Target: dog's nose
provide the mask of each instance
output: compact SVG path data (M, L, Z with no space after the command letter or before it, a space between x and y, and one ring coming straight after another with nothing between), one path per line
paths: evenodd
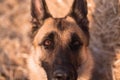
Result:
M57 80L67 80L68 76L67 73L61 70L57 70L52 74L54 75L54 79Z

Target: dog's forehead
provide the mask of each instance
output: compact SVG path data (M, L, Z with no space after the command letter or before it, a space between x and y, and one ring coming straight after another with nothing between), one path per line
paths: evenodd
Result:
M63 20L61 19L57 19L49 18L44 21L44 23L38 31L35 37L34 42L39 42L45 37L43 36L47 36L45 35L52 32L56 32L58 35L62 40L64 42L68 41L71 37L72 32L73 33L76 33L81 39L85 40L85 36L82 35L84 35L83 31L79 28L74 19L70 17L66 17L68 18L64 19L63 23L60 24L62 25L58 24ZM65 29L63 29L59 28L61 27ZM57 21L58 20L60 21Z

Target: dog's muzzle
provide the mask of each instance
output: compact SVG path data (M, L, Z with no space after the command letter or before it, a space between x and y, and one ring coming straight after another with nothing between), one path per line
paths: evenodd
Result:
M53 73L53 77L52 80L77 80L77 73L74 69L69 66L65 68L65 67L55 69Z

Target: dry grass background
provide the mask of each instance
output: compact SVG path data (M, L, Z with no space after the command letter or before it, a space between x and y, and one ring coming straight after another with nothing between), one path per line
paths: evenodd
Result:
M28 71L26 67L26 59L28 56L31 50L31 44L29 36L30 34L31 26L30 22L31 18L30 13L30 0L0 0L0 80L24 80L28 79ZM111 70L111 75L112 73L114 79L112 80L120 80L120 0L87 0L88 2L88 6L89 12L88 16L90 23L90 33L91 37L90 44L90 48L93 53L93 55L96 54L98 54L94 57L98 59L98 64L101 63L103 64L99 67L102 67L101 72L101 73L106 72L108 75L107 77L109 77L109 72L108 70L112 69ZM108 66L111 66L110 69L108 69Z

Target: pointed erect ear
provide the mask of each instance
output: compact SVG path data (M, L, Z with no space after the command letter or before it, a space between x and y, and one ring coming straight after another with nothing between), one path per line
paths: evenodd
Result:
M49 17L50 15L49 16L47 9L46 11L47 8L46 7L45 0L31 0L31 10L32 22L33 26L32 24L32 37L34 37L34 35L35 35L37 31L43 23L45 18Z
M87 15L88 12L87 11L87 4L86 0L75 0L73 5L71 15L76 21L79 26L85 33L89 38L88 22Z
M48 16L47 10L45 9L45 5L46 5L44 0L31 0L31 13L32 17L38 20L42 20Z
M77 15L76 16L80 18L85 17L87 17L87 4L86 0L75 0L73 6L73 13Z

